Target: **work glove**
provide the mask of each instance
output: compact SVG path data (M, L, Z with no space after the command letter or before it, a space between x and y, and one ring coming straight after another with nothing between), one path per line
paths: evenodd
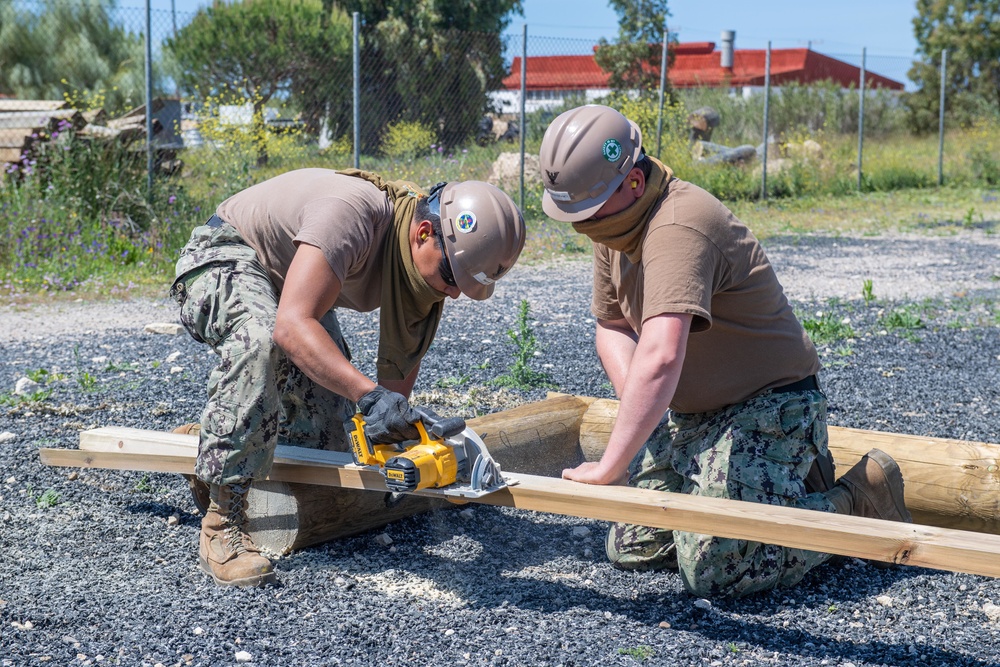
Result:
M364 415L366 437L373 442L383 444L393 444L408 440L418 440L420 436L415 424L421 417L408 403L404 396L377 385L373 390L362 396L357 402L358 410Z

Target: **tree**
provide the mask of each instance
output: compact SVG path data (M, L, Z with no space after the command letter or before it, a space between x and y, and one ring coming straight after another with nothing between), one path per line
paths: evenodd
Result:
M363 148L367 153L378 149L383 129L391 123L402 121L418 122L434 131L440 143L450 146L460 145L474 133L483 114L489 111L488 92L497 89L507 72L503 58L501 32L509 25L510 15L522 13L521 0L325 0L349 13L357 11L364 20L361 62L361 90L364 121L361 129Z
M617 42L613 44L602 38L595 55L598 65L610 75L609 84L613 90L621 92L635 90L642 92L658 91L662 56L662 40L667 18L670 14L667 5L667 0L609 0L609 4L619 16L619 34Z
M918 55L922 57L910 70L909 75L919 89L907 97L911 124L916 131L927 131L937 127L940 95L940 67L942 50L948 50L945 87L947 111L963 125L968 124L986 113L1000 113L1000 0L917 0L917 16L913 19L914 31L918 44Z
M231 3L217 2L198 11L192 21L166 42L182 70L181 82L185 89L197 95L215 95L236 91L253 106L254 136L264 137L264 107L275 98L286 99L301 110L315 127L331 99L342 97L349 91L351 66L350 21L342 11L325 7L322 0L245 0ZM258 143L258 163L263 164L268 160L264 143Z
M112 20L115 3L108 0L83 0L71 3L59 0L46 0L38 5L39 11L19 9L9 2L0 4L0 93L26 99L63 99L68 96L87 105L100 106L113 113L125 110L143 102L145 88L143 35L129 32Z

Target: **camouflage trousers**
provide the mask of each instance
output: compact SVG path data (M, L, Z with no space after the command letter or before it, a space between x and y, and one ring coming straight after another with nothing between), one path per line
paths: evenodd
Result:
M264 477L270 469L277 443L344 451L348 449L344 423L355 411L354 403L313 382L292 363L272 339L279 295L253 249L247 246L234 228L224 223L221 227L197 226L180 255L171 294L180 306L180 320L194 340L210 345L219 358L208 379L208 399L202 414L196 475L207 483L226 485ZM331 309L320 322L345 355L350 358L335 312Z
M770 392L716 412L701 414L674 414L657 428L631 465L629 484L635 487L832 512L837 510L821 491L808 492L804 481L818 456L828 456L825 397L819 390L783 393ZM609 560L619 568L638 570L677 568L687 591L700 597L723 596L739 597L781 586L793 586L811 569L831 558L829 554L714 536L620 523L611 526L606 544Z

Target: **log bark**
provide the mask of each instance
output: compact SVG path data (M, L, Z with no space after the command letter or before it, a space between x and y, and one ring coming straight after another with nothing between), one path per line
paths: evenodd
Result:
M450 502L441 499L408 495L391 507L387 506L388 494L362 493L351 488L271 480L254 482L247 499L248 529L258 546L272 553L282 555L312 545L369 531L406 517L452 506ZM564 468L574 466L583 460L578 443L580 420L590 401L570 395L553 395L545 400L469 420L468 424L482 437L490 453L504 472L519 472L558 478ZM80 450L141 455L147 453L191 457L197 452L197 436L173 433L140 432L128 439L109 441L93 432L81 433ZM276 463L291 458L299 460L311 450L278 446L275 456ZM204 504L193 484L192 493L199 508Z
M855 464L872 448L879 448L894 458L899 465L904 479L906 504L916 523L984 533L1000 534L1000 445L996 444L880 432L830 426L829 441L839 476ZM581 418L580 442L582 452L588 462L598 460L606 447L618 408L618 400L600 399L594 401Z

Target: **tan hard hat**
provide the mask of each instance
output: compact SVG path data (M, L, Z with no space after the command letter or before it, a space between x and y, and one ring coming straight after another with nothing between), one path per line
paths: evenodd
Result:
M543 210L550 218L565 222L574 222L588 219L609 199L635 165L641 154L641 133L638 126L616 110L603 105L585 105L565 112L556 117L545 131L540 148L540 165L545 190L542 197Z
M447 184L436 192L432 191L429 203L433 212L439 213L446 251L456 284L463 293L473 299L484 300L493 294L495 281L507 273L516 261L525 243L526 229L521 212L509 196L495 186L479 181L461 181Z

